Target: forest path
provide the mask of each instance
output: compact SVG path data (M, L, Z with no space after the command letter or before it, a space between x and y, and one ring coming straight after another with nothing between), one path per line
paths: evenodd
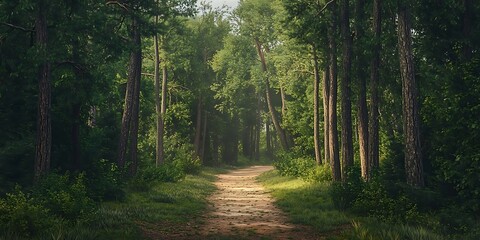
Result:
M256 181L256 177L262 173L273 169L273 166L252 166L245 168L231 171L225 174L217 175L218 179L215 183L218 189L215 193L210 196L208 200L211 205L211 210L206 217L204 226L201 227L202 235L208 239L321 239L317 237L307 227L291 224L285 214L274 205L274 201L269 193Z

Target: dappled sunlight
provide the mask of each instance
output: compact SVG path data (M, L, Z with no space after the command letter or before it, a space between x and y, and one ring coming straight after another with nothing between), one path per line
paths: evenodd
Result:
M216 184L218 191L212 195L209 199L212 211L207 217L204 229L206 235L213 236L234 236L238 237L238 233L246 234L250 234L256 238L263 236L278 239L290 239L298 236L300 230L302 239L315 239L312 234L305 230L305 227L292 224L282 211L276 207L269 193L255 180L257 176L264 172L270 171L274 168L270 166L255 166L247 168L231 171L230 173L218 175L218 180Z

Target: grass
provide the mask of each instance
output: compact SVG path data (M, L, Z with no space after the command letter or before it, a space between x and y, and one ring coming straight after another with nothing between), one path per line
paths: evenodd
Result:
M213 184L216 178L214 175L226 171L223 169L206 168L198 175L189 175L182 181L175 183L157 183L147 191L127 190L127 195L125 200L121 202L116 201L112 202L106 202L101 204L94 220L88 225L82 225L76 226L70 229L59 229L58 233L52 234L52 239L139 239L160 238L162 233L168 234L182 226L189 224L194 225L200 225L201 221L200 216L206 211L207 205L206 198L217 189Z
M294 223L308 225L313 227L316 232L328 232L343 228L351 223L351 219L346 214L335 209L328 193L328 183L311 183L292 177L281 177L277 171L270 171L261 175L258 179L271 193L276 200L277 205L288 214Z
M406 239L415 240L441 240L446 238L420 226L412 226L401 224L385 223L376 219L368 218L363 218L340 211L334 208L329 192L329 183L325 182L306 182L298 178L282 176L275 170L264 173L258 179L271 193L276 200L276 205L289 215L293 223L301 224L311 226L316 232L333 240L341 240L345 239L356 240L402 240Z

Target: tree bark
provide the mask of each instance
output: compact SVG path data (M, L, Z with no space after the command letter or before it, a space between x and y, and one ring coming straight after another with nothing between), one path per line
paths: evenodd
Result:
M380 76L380 62L381 40L381 0L374 0L373 9L373 24L374 38L373 55L371 63L370 99L370 118L369 123L370 123L368 144L370 145L368 149L369 153L369 176L372 170L378 168L379 164L379 100L378 87Z
M266 142L266 151L268 156L271 157L272 155L272 150L273 148L272 143L272 139L270 131L270 122L267 120L265 124L266 130L266 136L265 134Z
M262 102L260 96L258 96L257 101L257 121L255 129L255 139L256 139L254 147L255 149L255 160L259 160L260 158L260 136L262 124L261 112L262 106Z
M219 162L219 139L218 135L214 134L212 136L212 163L215 164Z
M168 87L167 83L168 79L168 74L167 67L163 65L162 70L162 86L161 101L161 105L159 131L160 160L159 164L163 164L165 161L164 138L165 132L165 120L167 101L167 93Z
M251 157L252 152L250 148L251 148L251 126L249 125L243 127L242 147L242 151L244 156L251 158L252 156Z
M200 161L203 163L205 163L205 152L206 144L207 130L207 126L208 114L205 110L204 117L203 126L202 141L200 155Z
M329 66L327 65L324 70L323 75L323 88L322 93L323 97L324 117L324 140L325 164L330 163L330 150L329 152L330 143L329 132L330 134L329 123L329 103L330 93L329 95L330 89L329 90L330 82L330 75Z
M157 132L156 143L156 167L162 164L164 160L163 157L163 139L162 112L162 108L160 94L160 69L159 63L160 65L158 36L156 33L154 36L154 70L155 92L155 97L156 121ZM155 24L158 24L158 16L155 16ZM162 98L163 100L163 93Z
M398 11L398 43L400 62L400 66L402 81L403 109L405 148L405 165L407 184L417 187L424 187L422 155L420 140L419 116L418 97L415 75L412 46L410 15L408 7L404 5L400 5Z
M472 31L473 7L472 0L463 0L464 9L463 18L463 36L465 40L462 47L462 54L465 61L471 60L472 56L472 47L470 41L470 36Z
M197 105L197 114L196 118L195 137L194 141L195 153L198 155L196 156L200 156L200 152L201 136L201 131L202 123L201 125L202 119L202 96L200 96Z
M81 104L77 102L73 105L72 110L72 123L71 130L72 152L73 170L80 170L82 166L81 162L80 153L81 149L80 142L80 126L81 108Z
M369 129L368 122L367 97L366 78L366 73L367 65L363 48L364 36L364 31L363 27L365 22L364 10L365 0L356 0L355 11L356 20L355 21L355 28L357 44L356 59L358 87L359 95L357 103L358 112L358 133L359 151L361 167L361 174L364 180L368 180L370 171L369 169L370 165L368 155L368 140L369 136L368 127Z
M329 149L329 153L331 161L332 175L334 181L341 181L341 168L340 163L338 143L337 116L337 93L338 89L337 76L337 45L336 41L337 21L336 17L337 11L337 6L336 2L331 2L331 10L332 14L331 21L331 27L329 32L328 30L329 46L329 52L330 60L329 58L330 68L329 70L330 74L330 87L329 94L330 92L329 103L329 142L330 144Z
M122 118L122 122L121 131L119 139L119 147L117 160L117 164L120 169L124 169L126 164L126 158L127 148L129 137L133 135L130 133L134 112L136 97L136 87L137 83L140 79L141 73L141 63L142 59L141 54L141 44L140 33L137 19L133 16L132 23L132 30L131 30L133 46L134 46L130 54L130 58L126 91L125 98L125 104Z
M342 159L342 179L346 180L347 169L354 165L353 164L354 156L353 149L351 105L351 70L352 40L349 23L349 0L341 0L341 29L343 44L342 70L341 93L342 93L341 100L342 110L341 108L342 116L341 147Z
M42 61L39 68L38 77L39 90L38 97L37 129L36 138L34 173L34 181L37 181L50 170L51 148L51 82L50 78L51 70L51 66L48 61L47 52L47 45L48 39L47 35L46 4L43 0L37 2L37 13L35 21L36 46L40 49L41 53Z
M313 44L312 47L312 51L314 67L314 83L313 81L314 89L313 95L314 109L314 124L313 128L314 132L314 144L315 158L318 165L321 165L322 163L321 151L320 146L320 131L319 129L320 125L319 120L320 122L319 105L319 89L320 81L317 52L315 44Z
M277 116L277 113L274 107L272 102L272 98L270 88L270 83L268 78L267 76L265 81L266 85L266 98L267 104L271 117L273 123L283 149L288 151L289 147L287 137L284 130L281 126ZM256 46L258 55L259 55L261 61L262 71L266 73L267 71L267 67L264 55L262 48L262 46L258 39L256 37L255 42Z

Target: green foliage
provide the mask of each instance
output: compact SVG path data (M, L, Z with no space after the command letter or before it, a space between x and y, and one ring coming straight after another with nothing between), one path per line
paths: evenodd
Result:
M185 173L181 167L173 163L166 163L157 167L153 166L142 169L136 175L131 182L130 187L138 191L148 191L155 183L164 182L177 182L185 177Z
M317 231L324 232L329 232L338 228L338 226L348 224L349 219L345 213L336 209L332 200L328 193L329 183L325 182L307 182L297 178L285 176L281 176L278 171L270 171L260 175L258 179L272 194L276 201L276 204L291 218L293 222L306 225L311 226Z
M80 174L75 177L72 177L67 173L63 175L52 173L42 178L38 184L33 188L33 195L38 202L43 206L47 208L51 213L68 221L74 222L77 221L84 222L91 218L94 213L96 206L92 199L88 196L87 189L84 182L85 178L85 174Z
M368 221L364 223L361 223L357 221L353 221L352 226L353 226L353 230L343 234L339 237L334 239L366 240L374 240L378 239L387 240L399 240L403 239L416 240L438 240L447 239L442 236L434 233L426 229L419 227L414 227L402 224L398 225L390 225L380 222L376 222Z
M0 199L0 238L7 236L15 236L25 238L27 238L40 235L49 230L54 224L58 223L58 219L55 218L46 207L41 204L38 200L34 198L29 194L25 193L17 188L14 192L8 193L4 199Z
M166 162L171 163L181 170L184 174L198 174L200 170L201 164L200 160L194 152L193 145L189 143L184 139L180 139L178 135L172 135L168 140L165 145Z
M123 189L124 185L124 181L122 177L122 173L119 170L116 164L108 161L109 160L102 159L91 166L88 171L86 182L89 192L89 194L93 199L98 201L103 200L123 200L125 196L125 193Z
M308 181L318 182L323 181L327 181L331 180L331 171L328 165L324 165L318 166L314 159L310 158L300 157L295 157L294 154L283 152L277 153L276 160L274 165L281 175L285 176L289 176L298 177Z
M352 207L354 203L359 197L365 184L361 178L358 166L355 166L347 171L347 179L343 182L333 182L329 191L334 203L335 207L342 210L346 210Z

